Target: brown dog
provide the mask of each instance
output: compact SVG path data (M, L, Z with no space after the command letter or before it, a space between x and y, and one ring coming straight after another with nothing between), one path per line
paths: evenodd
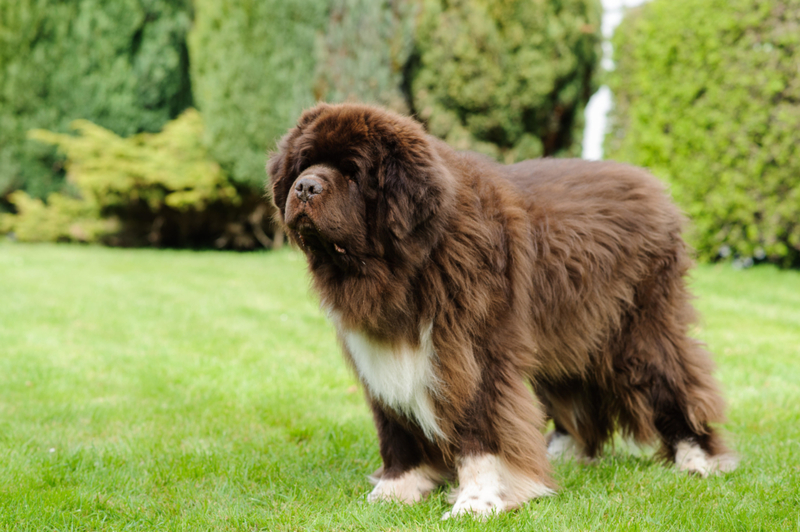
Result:
M616 429L642 443L660 439L663 455L681 469L703 475L733 467L736 462L710 424L723 420L723 402L711 374L713 364L699 343L686 335L694 316L683 277L691 265L681 234L682 217L657 180L643 170L615 163L545 159L503 166L477 154L457 152L426 133L416 121L372 106L321 104L305 112L268 162L273 198L287 233L306 253L315 288L338 333L346 357L362 381L377 425L383 462L368 500L418 501L457 472L452 514L485 514L511 508L554 490L547 459L548 444L541 432L547 415L555 421L548 448L552 456L570 450L586 458L596 457Z

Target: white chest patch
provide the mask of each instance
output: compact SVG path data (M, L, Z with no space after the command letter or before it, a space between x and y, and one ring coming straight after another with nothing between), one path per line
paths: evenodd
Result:
M351 356L362 381L372 396L378 399L385 405L415 421L430 440L447 438L439 426L431 398L431 394L436 394L438 387L438 381L433 368L432 362L435 355L432 342L430 326L421 332L419 347L413 347L403 344L396 345L387 343L377 342L361 332L344 328L335 313L329 313Z

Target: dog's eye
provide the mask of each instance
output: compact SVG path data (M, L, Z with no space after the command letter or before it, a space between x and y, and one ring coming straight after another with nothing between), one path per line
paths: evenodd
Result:
M345 160L340 162L340 170L350 179L359 172L359 168L358 164L354 161L350 160Z

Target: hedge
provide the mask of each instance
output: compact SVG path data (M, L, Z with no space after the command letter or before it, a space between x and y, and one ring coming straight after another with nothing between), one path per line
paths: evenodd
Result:
M0 199L12 190L20 188L39 198L60 187L62 174L53 148L26 139L26 130L37 128L66 131L71 120L88 119L123 136L143 131L156 131L192 103L185 38L191 22L190 0L85 0L65 2L61 0L0 0Z
M800 59L800 0L656 0L628 14L614 37L616 68L609 82L617 100L606 150L607 156L649 167L670 184L673 195L692 220L690 236L700 258L708 261L731 256L747 262L767 260L787 266L800 264Z
M387 106L401 113L410 112L405 76L407 64L414 45L415 20L420 8L415 2L381 0L333 0L330 4L327 27L324 35L318 36L316 50L317 62L314 92L315 99L331 102L358 101Z

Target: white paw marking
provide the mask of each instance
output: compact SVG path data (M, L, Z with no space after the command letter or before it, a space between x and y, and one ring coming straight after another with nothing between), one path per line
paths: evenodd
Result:
M549 459L576 459L582 457L583 455L578 443L571 435L558 432L553 432L548 445L547 452Z
M676 445L675 463L679 470L700 475L702 477L707 477L712 470L712 467L705 452L696 443L689 441L681 441Z
M373 397L377 398L387 406L405 415L418 424L429 440L437 439L446 440L446 436L439 426L431 397L437 393L439 383L432 362L435 358L431 334L432 324L421 330L419 346L415 348L405 344L395 345L378 341L369 337L360 331L347 329L342 325L340 316L334 311L328 311L329 317L336 326L342 340L353 360L357 373Z
M493 515L518 506L532 498L553 494L552 490L540 482L511 469L500 457L490 454L464 458L458 469L459 486L454 493L455 501L452 510L443 514L443 520L462 515L471 515L480 519L485 519Z
M738 458L733 454L721 454L710 457L694 442L684 440L676 444L675 463L679 470L691 473L697 474L702 477L706 477L710 474L716 474L733 471L738 465Z
M367 498L368 502L389 501L397 501L409 504L420 501L425 497L442 482L442 476L429 466L423 465L406 472L399 477L391 479L380 478Z

